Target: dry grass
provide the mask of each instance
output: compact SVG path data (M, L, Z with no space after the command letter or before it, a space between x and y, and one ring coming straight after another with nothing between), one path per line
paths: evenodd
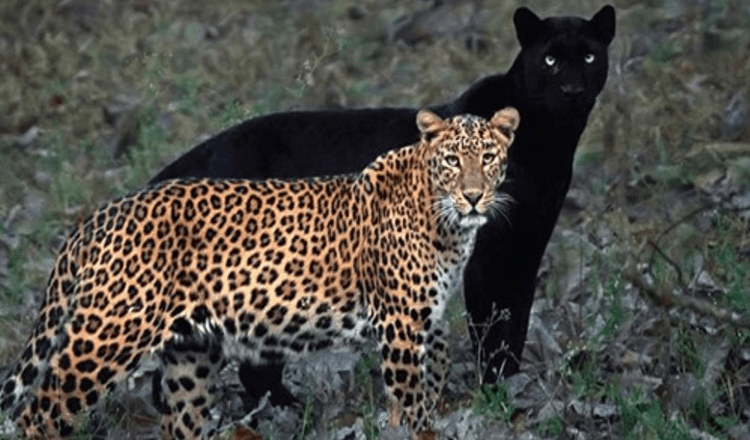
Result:
M0 5L0 297L0 363L9 362L24 339L61 237L69 226L107 198L138 188L158 169L207 136L247 118L274 111L339 107L422 105L451 100L478 77L507 70L518 50L511 19L517 4L503 1L456 1L446 34L415 45L388 41L396 18L424 8L428 2L316 0L267 2L259 0L214 2L153 0L5 0ZM750 181L737 157L749 154L750 123L727 139L725 109L732 96L742 91L750 77L750 38L746 37L750 13L742 1L673 2L617 0L619 33L612 47L612 68L609 82L591 118L579 150L579 170L601 172L603 177L577 176L596 195L587 215L593 229L603 223L628 244L631 257L647 262L650 241L658 243L679 265L700 254L711 274L724 283L736 282L727 267L746 262L750 247L746 223L729 210L723 227L713 224L699 234L679 232L668 202L675 191L690 200L701 198L694 182L712 172L730 173L740 186ZM568 13L589 16L601 6L599 1L577 0L564 3L543 0L526 2L543 16ZM740 149L714 151L705 146L729 140ZM485 42L486 50L469 50L465 44L469 37ZM566 225L582 221L583 215L565 216ZM643 219L628 213L641 208L649 210ZM740 277L742 290L748 286L746 274Z

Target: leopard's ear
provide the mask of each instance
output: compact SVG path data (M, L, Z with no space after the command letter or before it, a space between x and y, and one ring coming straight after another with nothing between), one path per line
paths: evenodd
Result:
M518 111L512 107L505 107L494 114L490 121L490 125L491 125L497 128L512 141L514 134L518 127L520 122L520 116Z
M432 111L425 109L418 112L416 120L418 128L422 134L429 136L436 134L441 129L445 126L445 121Z

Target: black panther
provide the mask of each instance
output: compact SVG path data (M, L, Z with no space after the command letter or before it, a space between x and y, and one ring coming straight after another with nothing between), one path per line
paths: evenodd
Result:
M516 10L513 20L521 50L508 72L480 79L454 101L430 108L442 117L470 113L487 118L500 108L511 106L519 110L522 121L510 154L507 179L499 190L513 198L504 214L495 218L480 230L474 252L465 272L464 293L466 307L471 319L472 340L482 365L484 383L493 383L518 371L540 262L570 184L574 154L590 112L606 81L608 69L608 48L615 35L615 12L613 6L604 6L590 19L564 16L541 19L525 6ZM181 177L241 177L246 178L297 177L355 172L384 151L416 142L418 135L414 122L417 108L379 108L371 109L277 113L245 121L222 132L190 150L155 176L150 183ZM258 397L270 389L273 403L286 404L293 399L280 382L280 365L255 366L246 364L241 367L240 375L250 394Z

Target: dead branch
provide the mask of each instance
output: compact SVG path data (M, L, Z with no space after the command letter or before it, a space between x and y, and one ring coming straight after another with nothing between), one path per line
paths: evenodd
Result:
M635 264L632 263L625 266L625 276L639 291L655 303L665 308L680 307L686 308L700 314L710 316L719 321L730 325L736 328L750 329L750 318L742 314L723 307L718 306L702 299L685 294L682 288L683 294L677 295L665 292L661 294L658 289L648 282L639 274Z

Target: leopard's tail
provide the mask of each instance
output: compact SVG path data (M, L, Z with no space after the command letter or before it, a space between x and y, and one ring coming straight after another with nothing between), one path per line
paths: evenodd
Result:
M39 404L34 396L34 391L39 387L52 386L51 362L54 356L62 350L69 342L65 324L70 322L75 308L76 294L78 290L79 266L77 259L80 228L76 228L69 237L59 254L47 284L44 301L40 308L38 316L34 324L32 334L26 343L12 370L6 377L1 379L0 396L0 421L9 419L19 422L22 415L30 406L32 410ZM0 427L0 437L4 436L11 427L7 424Z

